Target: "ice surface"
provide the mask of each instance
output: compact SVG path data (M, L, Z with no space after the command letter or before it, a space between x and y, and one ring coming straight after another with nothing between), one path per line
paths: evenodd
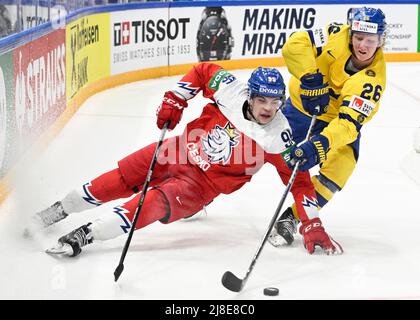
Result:
M156 223L135 233L125 264L125 269L118 283L114 283L113 274L126 238L122 237L87 247L79 257L74 259L56 259L42 252L62 235L100 215L111 214L111 204L87 212L76 214L61 222L48 233L29 240L20 236L23 223L29 215L52 204L73 188L116 166L118 159L159 138L160 131L155 127L155 111L165 90L171 89L179 77L171 77L134 83L100 93L89 99L45 151L25 163L17 176L15 190L0 208L0 299L268 299L420 299L420 243L418 235L420 222L420 185L414 172L420 177L420 154L413 154L413 133L420 124L420 95L417 90L420 79L420 63L388 63L388 82L379 113L363 130L360 161L347 185L320 214L327 230L343 247L346 252L341 256L310 255L305 252L299 235L291 248L273 248L267 243L244 290L238 294L226 290L221 283L221 276L228 270L243 278L284 190L273 166L267 165L245 186L234 194L217 198L207 209L208 214L189 221L185 220L166 225ZM179 126L170 135L180 134L186 123L199 115L206 100L198 96L190 104ZM278 287L281 293L276 297L263 296L263 289L270 286ZM246 80L251 70L233 71L241 80ZM288 80L288 72L282 67L283 76Z

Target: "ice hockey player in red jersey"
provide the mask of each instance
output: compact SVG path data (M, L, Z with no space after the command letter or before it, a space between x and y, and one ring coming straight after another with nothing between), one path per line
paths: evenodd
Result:
M282 181L287 184L291 171L284 159L293 144L290 126L280 110L285 101L285 85L278 69L260 67L253 71L248 83L242 83L233 75L216 64L202 63L194 67L177 83L174 89L165 93L162 102L157 111L157 125L161 130L166 122L170 121L169 129L173 129L179 122L188 102L201 91L205 97L211 100L204 108L200 117L188 123L182 135L168 138L163 142L141 212L135 228L140 229L156 221L167 224L193 215L220 194L229 194L242 187L267 161L275 166ZM45 228L74 213L93 208L112 200L133 196L130 200L112 210L106 218L96 220L80 227L59 239L56 247L48 252L76 256L80 254L82 247L97 240L108 240L124 234L130 230L143 185L156 147L155 142L120 160L117 167L82 185L79 190L73 190L61 200L32 217L32 226L36 223ZM291 190L302 225L301 231L306 249L312 254L315 245L320 246L327 254L342 253L341 247L326 234L318 215L317 198L308 172L299 172Z

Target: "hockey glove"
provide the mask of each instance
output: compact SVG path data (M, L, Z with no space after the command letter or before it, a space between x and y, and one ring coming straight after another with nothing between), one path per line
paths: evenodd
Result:
M157 115L157 125L159 129L162 129L164 125L167 121L171 121L168 129L173 130L179 122L182 116L183 109L188 106L187 102L183 99L178 96L172 91L167 91L164 96L161 104L158 108L156 113Z
M327 138L322 135L316 135L309 140L293 149L291 154L292 160L291 164L295 164L298 161L300 161L299 170L304 171L308 170L314 166L326 160L329 143Z
M321 221L319 218L314 218L305 222L300 226L299 231L302 234L304 246L309 253L313 254L315 250L315 246L321 247L327 255L336 254L342 254L343 250L340 244L333 240L325 231Z
M302 103L303 109L311 115L319 115L325 113L327 110L330 98L329 94L328 85L323 83L323 76L321 73L317 72L318 73L306 75L301 78L301 93L300 95Z

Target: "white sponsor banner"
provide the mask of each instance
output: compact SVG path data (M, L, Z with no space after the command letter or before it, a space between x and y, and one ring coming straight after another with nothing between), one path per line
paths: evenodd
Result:
M232 30L235 40L235 47L232 56L233 59L249 58L278 57L281 55L281 49L292 33L298 30L308 30L322 25L321 19L322 11L319 7L307 6L303 6L263 5L265 6L241 7L233 7L227 8L227 15L232 18ZM329 14L334 10L328 9Z
M320 14L315 7L307 6L298 6L262 5L260 6L236 6L202 7L184 8L171 8L170 17L178 17L188 12L191 19L186 40L184 45L193 48L188 55L173 55L170 61L173 65L191 62L270 57L280 57L281 49L293 31L310 29L317 25Z
M169 62L169 57L180 52L168 44L170 40L177 42L182 42L186 37L187 33L187 29L190 23L190 14L185 14L181 17L177 18L168 18L168 8L159 8L155 9L148 9L113 12L111 15L111 74L116 74L141 69L163 66L167 66Z
M384 5L380 7L385 13L388 26L386 40L384 48L384 52L417 52L418 22L418 5Z
M189 7L187 8L183 7L175 7L170 9L170 19L189 19L189 22L186 26L186 32L185 37L180 38L176 39L170 39L169 46L174 54L170 56L170 65L175 65L191 63L199 61L197 56L197 52L196 48L197 44L197 33L200 22L202 17L202 13L205 7Z
M202 61L211 61L237 59L250 59L272 57L280 57L282 47L293 32L297 31L323 28L333 22L346 24L347 12L350 7L360 7L364 5L271 5L255 6L181 7L136 10L115 12L111 14L111 70L112 74L153 67L184 64ZM417 5L371 5L375 7L380 7L386 15L386 20L389 26L384 49L385 52L417 52Z
M347 5L277 5L245 6L225 6L215 7L211 10L205 7L179 8L175 7L170 9L170 16L174 18L189 17L190 21L186 26L187 34L185 38L170 41L170 46L175 49L170 58L170 64L175 65L200 61L203 57L205 61L237 59L246 59L281 56L281 48L293 32L303 30L322 28L333 22L346 24L347 12L350 7L361 7L366 5L361 4ZM417 5L371 5L381 8L385 14L389 27L384 52L417 52Z

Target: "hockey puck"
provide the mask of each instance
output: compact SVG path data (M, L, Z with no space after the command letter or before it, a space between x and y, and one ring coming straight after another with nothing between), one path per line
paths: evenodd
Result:
M264 295L269 296L277 296L279 293L279 289L274 287L269 287L265 288L263 292L264 292Z

